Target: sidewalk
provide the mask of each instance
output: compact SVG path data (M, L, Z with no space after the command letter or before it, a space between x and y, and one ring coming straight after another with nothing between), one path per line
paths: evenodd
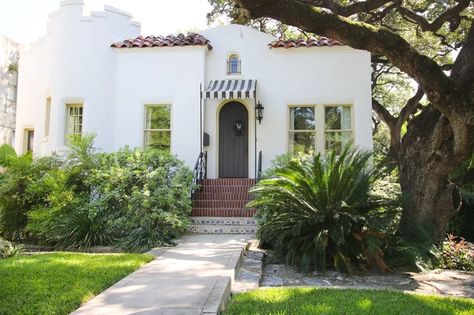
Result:
M231 281L243 250L251 236L245 235L217 234L196 234L182 237L178 242L178 246L166 249L159 249L151 252L157 256L156 259L120 281L71 314L73 315L96 314L141 314L182 315L217 314L222 308L229 296Z

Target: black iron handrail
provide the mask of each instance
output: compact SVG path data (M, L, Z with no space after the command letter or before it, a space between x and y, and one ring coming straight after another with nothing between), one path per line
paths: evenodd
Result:
M262 151L259 151L258 158L258 163L257 176L257 180L258 182L261 178L262 170Z
M199 155L194 168L193 171L193 176L191 192L191 198L192 200L195 196L196 192L199 191L202 180L207 178L207 151L205 152L201 152Z

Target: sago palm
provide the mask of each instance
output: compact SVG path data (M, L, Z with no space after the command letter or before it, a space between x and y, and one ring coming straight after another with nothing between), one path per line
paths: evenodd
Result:
M323 155L319 154L304 156L296 156L274 169L269 177L260 181L251 191L255 198L247 206L257 208L260 225L259 234L262 241L272 243L277 254L285 257L288 264L295 265L306 272L315 269L324 272L327 262L332 262L338 270L349 273L351 262L357 263L360 257L366 257L366 261L376 264L383 269L386 269L380 247L383 242L380 235L367 230L365 216L371 208L368 202L368 194L371 183L376 179L376 172L370 161L370 153L356 150L347 145L340 154L334 152Z

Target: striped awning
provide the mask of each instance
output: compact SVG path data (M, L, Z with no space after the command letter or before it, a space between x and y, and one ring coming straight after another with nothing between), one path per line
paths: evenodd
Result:
M210 81L209 85L206 90L202 92L201 99L231 99L256 98L256 88L257 80L250 80L234 79L232 80L214 80Z

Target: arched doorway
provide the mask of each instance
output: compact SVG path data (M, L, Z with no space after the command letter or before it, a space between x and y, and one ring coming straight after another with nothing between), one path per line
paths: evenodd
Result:
M245 106L239 102L234 101L226 104L222 107L219 113L219 177L224 178L248 178L248 133L249 129L248 122L248 112Z

